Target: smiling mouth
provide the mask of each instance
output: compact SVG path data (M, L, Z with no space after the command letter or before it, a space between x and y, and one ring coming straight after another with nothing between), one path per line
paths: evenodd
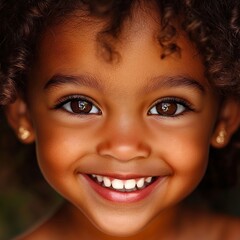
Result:
M100 175L92 174L88 174L89 177L96 183L102 187L116 191L121 192L133 192L135 191L144 189L156 181L157 177L150 176L148 177L144 177L140 178L123 180Z

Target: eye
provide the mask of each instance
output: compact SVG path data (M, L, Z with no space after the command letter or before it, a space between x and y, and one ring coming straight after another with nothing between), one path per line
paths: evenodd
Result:
M55 107L57 108L61 108L71 113L84 115L85 114L101 114L101 112L99 108L97 107L89 100L81 98L70 98L64 100Z
M175 117L182 114L187 111L192 110L192 109L189 104L184 101L185 100L175 99L166 99L156 103L149 111L148 114L151 115L158 115L166 117Z

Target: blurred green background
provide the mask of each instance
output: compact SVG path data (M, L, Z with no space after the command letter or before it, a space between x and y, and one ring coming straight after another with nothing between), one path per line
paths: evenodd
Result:
M13 132L7 125L2 113L0 113L0 240L7 240L23 231L33 225L47 214L54 210L62 201L61 197L53 191L43 178L36 163L34 149L34 145L24 145L18 142Z
M37 166L34 151L34 146L27 146L22 144L17 141L13 133L7 125L2 113L0 113L0 240L7 240L23 231L51 212L58 205L63 201L48 185L43 178ZM211 193L211 203L210 207L216 211L233 215L240 216L240 181L236 186L226 189L214 189ZM207 200L197 193L193 200L197 204L208 204Z

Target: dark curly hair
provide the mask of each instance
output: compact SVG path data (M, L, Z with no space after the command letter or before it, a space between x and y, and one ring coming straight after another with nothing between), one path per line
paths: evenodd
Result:
M238 102L240 98L240 0L234 0L223 1L219 0L153 0L149 1L145 0L68 0L64 1L58 0L0 0L0 105L4 106L14 101L19 91L23 91L26 77L33 62L38 44L38 40L45 29L51 25L65 20L68 16L72 16L75 12L80 10L89 16L99 18L106 22L106 26L98 36L100 41L102 41L102 36L111 36L116 41L121 33L121 29L125 20L130 17L136 5L149 4L153 4L159 13L160 18L159 31L159 44L163 47L164 51L160 57L164 58L168 55L178 51L181 55L181 49L176 45L177 31L180 25L181 30L186 32L189 38L196 46L204 64L206 71L205 73L210 83L223 99L229 96L236 98ZM210 154L210 165L208 169L211 181L216 185L231 183L235 181L237 167L236 166L240 161L239 156L240 142L240 132L238 131L233 137L228 147L222 150L217 150L211 149ZM112 56L114 52L114 46L104 43L110 54ZM174 26L176 22L180 23L178 27ZM113 60L110 56L109 61Z

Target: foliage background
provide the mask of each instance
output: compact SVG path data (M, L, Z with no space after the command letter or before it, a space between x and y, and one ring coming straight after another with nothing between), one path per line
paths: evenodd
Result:
M7 240L20 233L54 210L57 205L63 201L48 185L43 178L38 168L33 145L29 146L24 145L18 142L12 131L7 125L2 112L0 112L0 240ZM190 200L196 204L208 204L215 212L226 213L231 215L240 216L240 181L238 181L237 185L231 188L225 189L213 189L209 194L211 198L211 202L209 201L201 195L197 194Z

